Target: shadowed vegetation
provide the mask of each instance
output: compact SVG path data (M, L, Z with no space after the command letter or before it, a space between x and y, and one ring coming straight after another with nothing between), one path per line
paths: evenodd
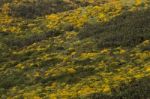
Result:
M111 22L100 24L102 23L98 23L86 24L83 29L82 29L78 35L79 35L79 38L83 39L87 37L93 37L97 43L99 48L111 47L115 47L119 46L126 47L134 47L138 44L144 41L145 40L150 39L150 32L149 34L150 22L149 23L150 16L149 18L150 9L148 9L145 11L141 10L143 11L130 12L126 12L115 18L110 21Z

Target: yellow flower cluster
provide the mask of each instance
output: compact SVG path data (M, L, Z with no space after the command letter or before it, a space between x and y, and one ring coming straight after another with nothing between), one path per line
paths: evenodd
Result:
M98 53L82 53L80 57L82 58L80 59L86 59L90 58L91 59L96 57L100 54Z
M54 14L48 15L47 14L46 19L48 23L47 27L51 29L54 28L59 27L60 24L68 23L73 25L75 27L79 28L81 27L86 23L92 18L97 19L95 20L104 22L107 21L116 15L118 15L120 12L122 8L122 5L119 3L118 2L116 6L116 3L111 3L111 4L106 4L101 7L102 6L88 6L84 8L79 8L73 11L63 12L64 13ZM114 13L113 16L111 15L108 16L106 13L110 13ZM112 11L112 12L109 11L112 9L115 9L113 10ZM112 6L110 7L109 5L110 5ZM59 22L59 26L58 24Z

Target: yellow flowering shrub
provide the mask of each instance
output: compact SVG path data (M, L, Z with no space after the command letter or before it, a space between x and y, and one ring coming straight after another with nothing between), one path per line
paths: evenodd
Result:
M85 96L89 94L95 93L95 89L88 86L85 86L81 87L81 88L78 92L79 95Z
M0 59L0 98L16 99L20 98L31 99L75 99L82 98L86 99L95 97L100 99L106 96L118 98L118 92L120 97L128 98L129 94L135 91L134 83L139 85L136 90L134 95L138 95L141 90L142 95L138 96L144 96L149 95L143 93L148 91L144 86L149 86L149 83L142 81L150 78L150 53L149 49L150 41L146 40L142 43L134 47L127 48L119 47L109 48L107 47L99 48L99 41L101 41L99 34L94 34L95 28L91 31L91 35L82 39L79 37L80 33L80 29L87 25L85 24L92 23L109 24L110 21L116 26L116 25L120 27L113 27L114 26L104 27L103 33L108 28L112 28L115 30L110 32L110 33L121 29L122 23L118 23L112 22L115 20L109 21L113 18L119 18L115 16L121 15L121 20L128 19L128 14L122 15L128 9L123 10L124 7L120 0L108 0L109 3L99 4L102 1L94 0L80 0L81 3L88 4L71 10L56 13L31 19L16 18L8 16L0 15L0 42L2 51ZM65 0L66 2L73 3L77 6L76 2L73 0ZM54 33L59 30L60 34L58 35L52 35L48 33ZM10 34L6 35L1 34L1 32L15 32ZM103 29L100 24L97 28ZM27 44L21 46L20 43L27 43ZM140 4L140 0L137 1L137 5ZM9 44L7 40L12 39ZM149 32L146 32L146 39ZM144 30L148 30L149 28L144 28ZM15 44L18 44L19 47L16 47ZM129 23L125 23L125 25L129 25ZM88 27L90 31L91 25ZM138 28L134 26L130 28ZM10 43L13 47L9 47ZM59 1L54 0L55 3ZM136 10L137 6L134 6ZM99 30L98 33L102 33ZM116 39L111 40L115 41ZM102 38L106 38L102 36ZM142 38L138 38L141 40Z
M69 68L67 69L68 73L72 74L77 72L76 71L74 68Z
M102 88L104 93L110 93L111 91L111 89L109 85L103 85Z
M48 25L47 23L47 27L51 29L56 28L60 27L59 26L58 24L67 23L69 23L73 25L74 27L79 28L80 28L86 23L93 17L98 21L102 21L103 22L107 21L113 17L114 17L119 14L122 8L122 5L120 3L116 4L117 3L112 3L108 4L104 4L102 7L98 6L88 6L84 8L79 8L75 10L66 12L58 13L60 14L55 14L47 15L46 18ZM111 10L113 9L112 13L114 13L113 16L111 15L108 16L105 14ZM112 5L112 7L108 6L111 5Z
M100 54L98 53L82 53L80 57L82 58L80 59L88 59L88 58L92 59L98 56Z
M102 54L109 54L110 53L110 49L106 49L106 48L102 50L99 52Z
M142 2L142 0L135 0L135 5L140 5Z

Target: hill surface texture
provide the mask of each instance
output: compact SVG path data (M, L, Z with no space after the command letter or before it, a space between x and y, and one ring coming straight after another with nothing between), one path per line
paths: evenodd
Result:
M149 0L0 0L0 99L150 99L150 25L150 4Z

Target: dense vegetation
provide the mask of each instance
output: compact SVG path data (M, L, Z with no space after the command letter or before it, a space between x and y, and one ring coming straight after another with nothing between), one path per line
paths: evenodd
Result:
M3 99L75 99L149 99L150 97L150 46L150 5L149 0L1 0L0 3L0 74L0 98Z

